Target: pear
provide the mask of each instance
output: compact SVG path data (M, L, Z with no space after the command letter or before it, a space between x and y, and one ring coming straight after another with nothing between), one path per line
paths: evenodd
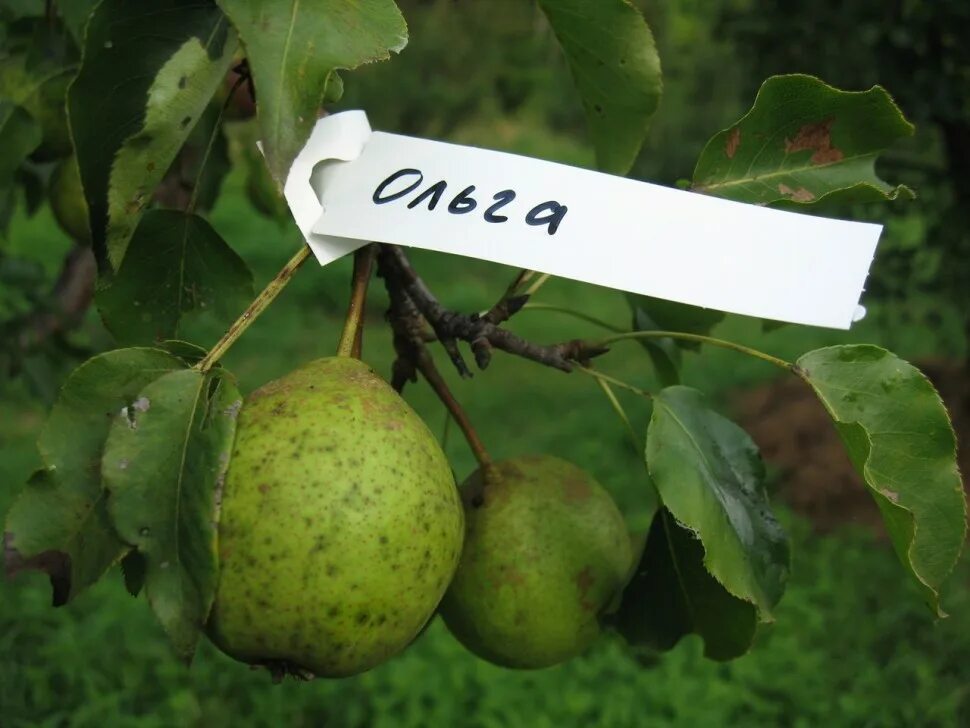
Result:
M82 186L77 159L72 155L58 163L51 176L49 191L49 199L55 219L60 227L78 243L90 245L89 213Z
M583 470L563 460L546 455L514 458L477 470L462 485L466 519L466 536L461 562L439 610L452 634L473 653L500 666L519 668L541 668L562 662L586 649L600 632L599 617L625 584L632 560L632 548L624 520L609 494Z
M240 413L235 444L224 485L218 531L220 575L208 628L211 639L227 654L245 662L268 665L273 671L332 677L349 676L374 667L406 647L432 616L458 564L463 537L463 513L452 471L434 436L405 401L364 363L346 356L317 360L252 393Z

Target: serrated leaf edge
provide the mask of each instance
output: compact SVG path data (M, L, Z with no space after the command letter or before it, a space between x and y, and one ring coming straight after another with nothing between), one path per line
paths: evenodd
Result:
M849 422L838 418L828 400L813 386L808 373L799 363L805 356L822 351L844 348L841 344L813 350L799 357L793 371L808 385L835 423L857 425L863 432L869 445L863 469L863 476L866 487L873 495L884 499L887 504L908 513L912 522L913 534L907 549L908 567L916 578L928 591L932 598L931 607L938 619L949 616L940 606L940 592L938 587L932 587L917 570L912 558L912 551L916 543L919 526L912 510L894 501L870 482L871 471L869 465L872 449L872 442L868 432L857 420ZM963 490L959 487L960 499L963 504L963 537L960 549L957 553L950 567L940 578L941 585L952 573L965 548L967 533L967 502ZM918 367L910 364L912 368L930 387L936 402L940 405L949 428L953 433L953 426L949 413L938 392L929 379ZM953 457L960 484L963 478L957 462L956 439L954 435ZM889 350L873 345L866 345L894 357L899 358Z

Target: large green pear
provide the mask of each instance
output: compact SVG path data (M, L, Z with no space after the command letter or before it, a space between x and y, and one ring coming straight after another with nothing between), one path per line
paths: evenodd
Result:
M520 668L539 668L559 663L585 650L600 632L599 617L625 584L632 559L631 544L623 518L609 494L583 470L561 459L546 455L510 459L472 473L461 488L466 517L466 537L460 565L439 610L454 636L476 655L502 666Z
M457 566L463 539L463 513L451 469L431 431L397 393L360 360L335 356L313 362L251 393L240 413L234 450L223 489L219 528L220 577L209 625L210 636L221 649L237 659L283 671L332 677L352 675L375 666L406 647L432 616Z

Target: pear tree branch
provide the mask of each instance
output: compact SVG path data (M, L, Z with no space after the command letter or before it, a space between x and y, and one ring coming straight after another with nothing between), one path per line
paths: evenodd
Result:
M590 343L577 339L550 345L536 344L505 329L500 325L524 307L529 297L507 294L485 314L463 314L445 308L415 270L404 250L398 246L382 244L380 256L382 274L389 292L403 290L421 317L429 325L434 337L442 344L460 375L464 377L472 376L459 347L459 342L464 342L470 347L478 368L484 370L490 362L493 349L497 349L567 372L572 371L576 363L584 363L608 351L608 347Z

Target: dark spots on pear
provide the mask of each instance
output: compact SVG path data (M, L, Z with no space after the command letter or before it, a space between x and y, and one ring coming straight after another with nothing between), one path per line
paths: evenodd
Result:
M344 675L374 666L406 646L432 612L451 576L455 552L461 548L460 503L455 497L453 477L431 433L393 391L357 362L331 361L310 365L256 391L242 410L225 492L236 497L224 499L223 521L235 529L235 558L224 563L214 616L225 644L243 655L258 656L305 667L320 676ZM398 430L382 427L388 419L402 424ZM326 537L326 547L317 552L319 533ZM270 601L270 607L258 606L254 597ZM259 492L261 483L271 486L268 494ZM228 545L220 533L220 551ZM248 626L241 614L252 615Z
M264 483L259 484L258 489L260 493L264 494L268 493L271 488L269 484L264 482Z
M367 613L362 611L356 615L356 622L358 625L362 625L366 623L369 618Z
M181 120L180 125L183 129L187 127L191 122L192 121L192 117L190 116L186 116Z
M187 82L187 78L184 74L179 78L178 83L178 88L183 90L186 86Z
M577 475L570 477L564 478L562 482L563 496L565 501L581 501L592 497L593 491L588 478Z

